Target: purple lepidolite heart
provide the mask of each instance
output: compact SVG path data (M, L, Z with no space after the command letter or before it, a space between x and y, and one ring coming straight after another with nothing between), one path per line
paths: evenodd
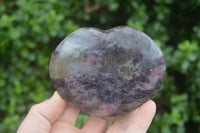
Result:
M81 28L75 31L64 39L55 50L51 58L50 65L50 75L53 85L61 96L68 102L83 111L101 118L115 118L125 114L137 108L154 95L160 87L164 77L166 69L164 57L158 45L148 36L143 32L127 26L120 26L106 31L94 28Z

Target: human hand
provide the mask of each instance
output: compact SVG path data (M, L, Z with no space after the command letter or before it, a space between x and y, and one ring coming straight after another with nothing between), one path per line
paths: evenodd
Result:
M116 120L115 121L113 125L107 130L108 126L110 123L110 121L91 116L84 125L82 129L79 129L74 126L78 115L80 110L70 105L61 98L57 92L55 92L53 96L49 99L41 103L34 105L30 110L28 114L18 129L17 133L106 133L142 133L146 133L156 111L156 106L154 102L150 100L145 103L139 108L132 112Z

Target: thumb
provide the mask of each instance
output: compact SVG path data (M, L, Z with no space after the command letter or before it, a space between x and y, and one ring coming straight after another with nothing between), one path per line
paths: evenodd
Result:
M28 133L26 132L33 133L48 133L50 130L52 122L53 123L61 116L65 109L67 105L67 102L64 101L56 91L51 98L41 103L37 104L33 106L32 107L22 123L21 124L17 132L18 133Z

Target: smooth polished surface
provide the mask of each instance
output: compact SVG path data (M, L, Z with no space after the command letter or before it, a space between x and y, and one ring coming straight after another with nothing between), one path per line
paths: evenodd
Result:
M159 89L164 78L166 68L163 55L157 44L148 36L144 33L133 28L125 26L121 26L105 31L93 28L81 28L75 31L64 39L55 50L51 58L50 67L50 76L53 84L59 93L66 101L85 112L89 113L89 114L104 118L115 118L131 111L138 107L153 96Z

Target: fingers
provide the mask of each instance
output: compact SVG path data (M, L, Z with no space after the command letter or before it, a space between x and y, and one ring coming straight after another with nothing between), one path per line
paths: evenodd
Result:
M67 103L61 98L57 92L55 92L53 96L49 99L43 102L33 106L28 114L24 120L21 124L17 132L18 133L28 133L26 132L33 133L40 133L49 132L51 125L54 122L61 116L65 109L67 105Z
M76 120L80 111L80 110L76 108L71 105L68 105L67 109L65 111L57 122L59 123L61 123L59 122L64 123L72 125L75 125Z
M131 133L135 132L140 133L146 133L148 129L155 114L156 110L156 105L154 101L150 100L148 101L141 106L135 115L130 124L127 130L127 133Z
M55 126L54 124L52 128L51 127L51 132L49 133L84 133L82 132L81 131L81 130L71 125L65 123L61 123L57 124L57 122Z
M80 111L80 110L69 104L66 109L62 115L56 122L56 123L53 124L51 129L51 133L81 133L81 130L75 127L75 123L78 115Z
M108 133L124 133L127 129L131 121L135 115L138 109L137 109L133 111L124 116L120 117L120 118L115 120L113 125L111 126L107 132Z
M106 131L109 124L109 121L99 118L91 116L87 121L83 127L82 130L83 131L87 133L105 133L105 131Z
M147 130L151 122L156 110L156 106L154 102L150 100L145 103L139 108L132 112L116 120L115 121L113 125L110 128L107 133L123 133L127 131L129 133L137 132L138 133L146 133Z
M108 129L107 133L131 133L135 132L140 133L146 133L154 116L156 111L156 106L154 102L150 100L145 103L138 109L116 120L109 130ZM82 130L88 133L94 133L92 132L99 133L104 133L106 130L109 123L108 121L94 117L91 116L89 120L87 121Z

